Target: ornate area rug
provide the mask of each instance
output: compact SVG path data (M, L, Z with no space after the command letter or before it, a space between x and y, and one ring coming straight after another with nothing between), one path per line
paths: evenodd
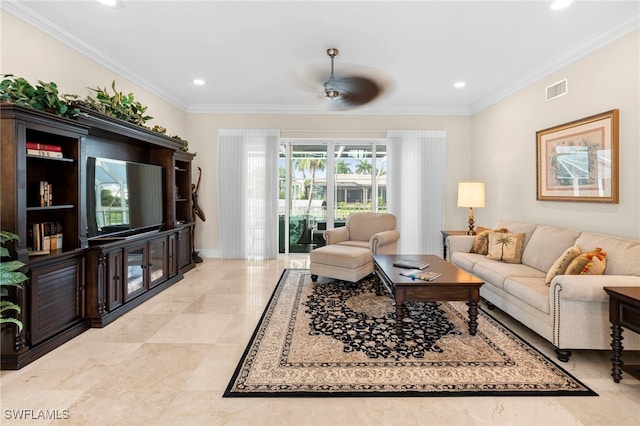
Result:
M312 283L308 270L286 269L283 274L225 392L224 397L363 396L560 396L598 396L593 391L484 312L479 313L477 335L469 336L467 306L461 302L416 303L408 304L403 339L396 335L393 300L388 294L377 296L373 287L373 278L365 278L356 284L340 281Z

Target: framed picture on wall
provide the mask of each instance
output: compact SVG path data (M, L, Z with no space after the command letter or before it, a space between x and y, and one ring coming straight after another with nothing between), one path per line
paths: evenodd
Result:
M618 175L619 147L619 109L609 111L536 132L537 154L537 200L618 203L619 191Z

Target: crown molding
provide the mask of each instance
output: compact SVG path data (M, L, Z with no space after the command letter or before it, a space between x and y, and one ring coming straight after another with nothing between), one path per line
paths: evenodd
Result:
M518 81L501 87L497 92L490 96L484 98L470 106L470 112L472 115L512 95L547 76L567 66L581 58L599 49L631 32L640 28L640 13L637 13L605 32L585 43L581 45L573 47L563 55L559 56L547 63L542 65Z
M454 108L446 106L405 107L391 106L382 106L378 104L347 110L332 110L316 106L282 105L273 105L263 104L257 105L238 104L234 105L224 104L190 104L186 111L187 113L198 114L248 114L289 115L373 115L396 116L428 115L431 116L466 116L471 115L467 108Z
M187 109L187 104L171 95L162 89L121 64L108 55L96 49L88 43L30 8L24 5L24 2L10 1L0 2L0 8L4 10L12 15L82 54L108 69L120 75L124 78L141 87L158 97L184 111Z

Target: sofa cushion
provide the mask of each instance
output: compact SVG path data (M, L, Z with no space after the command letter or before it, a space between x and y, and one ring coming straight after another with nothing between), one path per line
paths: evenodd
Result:
M631 275L640 276L640 241L620 238L592 233L582 233L574 243L584 249L586 248L601 247L607 254L607 262L605 275Z
M509 220L500 220L494 228L499 229L505 228L514 233L525 233L525 238L523 248L527 245L533 233L538 225L536 224L522 222Z
M487 256L475 253L457 252L453 252L451 255L451 263L468 271L473 271L474 264L480 261L486 260L486 257Z
M545 285L544 278L518 277L510 277L505 280L503 286L505 291L515 297L546 314L550 314L550 303L549 288Z
M489 235L489 246L487 258L493 260L498 260L510 263L521 263L522 251L525 237L525 233L515 233L509 232L505 233L501 232L491 232Z
M501 289L505 280L509 277L519 277L536 278L544 280L545 274L533 268L520 264L513 264L488 260L476 262L472 270L475 275L488 282L490 282Z
M543 225L539 225L532 234L530 239L523 251L522 258L522 263L545 272L549 271L554 263L568 247L574 246L575 240L580 236L580 231L572 229Z
M600 247L596 247L593 251L583 253L574 258L569 264L565 272L566 275L602 275L604 272L606 264L606 253ZM594 268L594 259L599 262L597 263L597 267Z
M547 273L545 282L547 286L549 286L554 277L557 275L565 274L567 268L571 261L581 254L580 248L576 245L575 245L565 250L556 260Z
M361 212L350 215L345 226L349 229L349 239L359 241L369 241L372 235L383 231L396 229L397 221L395 215L384 213Z
M362 241L348 240L338 243L337 245L347 246L352 247L357 247L362 248L369 249L369 241Z
M370 263L372 264L372 256L371 251L365 248L350 247L338 244L320 247L311 251L310 256L310 262L320 264L331 265L337 267L354 269Z

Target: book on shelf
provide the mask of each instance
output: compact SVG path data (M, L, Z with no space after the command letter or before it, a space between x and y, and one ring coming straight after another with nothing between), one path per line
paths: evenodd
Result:
M41 249L45 251L50 251L51 249L50 241L51 239L51 223L49 222L42 222L41 225L42 244Z
M394 261L393 266L402 268L411 269L419 269L421 270L426 268L429 267L429 263L425 262L416 261L407 259L399 259L399 260Z
M27 244L31 255L47 253L62 249L63 245L63 236L62 223L58 221L59 222L39 222L29 224L27 228Z
M31 149L27 148L27 154L32 155L40 156L43 157L60 158L64 158L62 152L50 151L39 150Z
M38 183L39 199L39 203L40 207L45 207L53 205L53 185L45 181L39 181Z
M56 248L58 249L62 249L63 247L63 237L62 222L57 221L59 222L55 222L56 224Z
M58 145L44 144L39 143L35 142L26 142L26 148L28 149L32 149L53 152L62 152L62 147Z
M35 155L45 157L64 158L62 152L62 147L58 145L44 144L39 143L35 142L26 142L27 154L31 155Z
M411 278L414 280L418 279L425 281L432 281L441 276L441 274L433 271L426 271L419 269L412 270L400 272L400 275L406 276Z

